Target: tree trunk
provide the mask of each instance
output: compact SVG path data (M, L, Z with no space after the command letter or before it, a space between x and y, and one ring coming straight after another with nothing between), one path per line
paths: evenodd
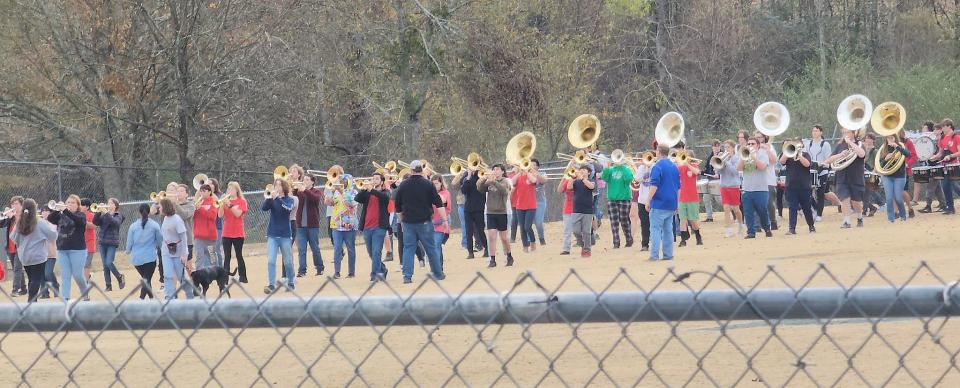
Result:
M820 68L820 74L821 88L826 91L827 82L826 77L827 63L824 28L825 18L822 6L824 0L814 0L814 3L816 11L816 16L818 40L818 45Z
M672 87L672 80L666 67L668 43L666 35L668 30L667 26L669 22L669 0L655 0L654 21L651 25L654 35L655 40L657 71L658 71L658 83L663 99L663 103L659 104L660 115L669 111L669 102L673 88Z

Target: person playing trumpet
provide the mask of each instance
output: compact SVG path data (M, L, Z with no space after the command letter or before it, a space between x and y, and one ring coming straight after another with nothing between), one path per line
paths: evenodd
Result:
M312 253L312 261L316 275L323 275L324 267L319 246L320 218L320 208L324 202L324 192L316 187L316 176L311 174L305 174L294 184L292 189L296 201L293 230L295 230L293 241L297 244L298 256L298 268L296 277L305 277L308 267L306 259L308 246ZM290 171L297 171L294 167Z
M678 170L680 177L680 188L678 202L678 210L679 220L681 224L680 231L681 240L679 246L684 247L691 236L695 236L697 245L703 245L702 237L700 233L699 215L699 198L697 186L697 181L701 171L698 164L695 160L695 154L693 150L685 150L687 157L688 163L684 163L678 166Z
M495 259L498 239L503 245L506 256L506 266L512 266L514 262L511 250L510 242L507 235L507 211L506 207L511 190L510 182L503 176L503 165L497 164L492 167L491 171L477 181L477 191L486 195L487 212L486 221L487 244L489 251L489 259L488 267L496 267L497 263Z
M524 252L535 251L537 247L537 243L534 236L533 227L537 207L536 194L536 186L546 182L546 178L533 168L523 169L515 165L514 172L510 178L513 184L514 189L513 194L515 198L515 209L514 218L518 221L520 232L521 240ZM489 194L487 202L489 206Z
M125 287L125 278L118 270L114 262L115 257L120 243L120 228L124 220L123 215L118 211L119 207L119 201L115 198L109 198L104 210L100 210L94 215L93 224L99 227L98 241L103 264L105 285L105 291L112 291L111 273L117 278L118 285L121 290Z
M276 274L276 261L278 249L282 256L283 265L293 269L292 254L292 241L289 218L293 207L294 200L290 195L289 183L282 179L274 179L272 190L264 200L261 206L261 211L269 212L269 220L267 230L267 249L268 259L267 263L268 279L268 285L264 287L264 293L271 294L277 289ZM286 281L289 290L293 290L295 286L295 276L287 276Z
M381 258L385 238L390 227L390 222L388 210L391 195L390 191L384 184L384 174L374 173L369 183L361 187L355 198L356 202L363 205L360 215L359 229L362 232L367 252L371 260L371 269L370 278L371 282L386 280L387 270Z
M760 141L756 138L748 138L746 146L751 150L752 156L750 160L741 159L737 161L737 169L743 173L742 184L743 193L742 198L747 234L744 239L752 239L756 237L758 222L767 237L772 237L772 234L767 206L769 194L767 182L766 169L768 165L774 162L769 156L768 152L760 151Z
M613 152L616 157L609 167L604 168L601 173L601 178L607 185L608 210L612 235L613 249L619 249L621 241L619 232L622 227L627 247L632 247L634 240L631 229L630 204L632 193L630 185L634 178L634 172L631 166L633 160L618 150Z
M193 215L193 227L195 248L197 253L196 270L215 265L210 249L215 248L217 235L216 226L216 220L218 213L213 195L213 190L210 184L201 185L196 195L196 208Z
M842 138L834 149L834 154L823 162L828 165L840 159L847 150L854 152L856 156L852 164L836 173L836 194L841 202L841 212L843 216L843 221L841 228L851 228L850 220L851 208L857 214L857 227L863 227L863 196L865 191L864 162L866 152L856 140L856 130L844 128Z
M810 168L812 164L810 154L801 149L796 150L796 157L788 157L785 151L780 158L780 163L785 166L786 178L786 188L785 192L789 206L788 219L789 229L787 235L796 235L797 216L798 210L802 210L806 222L810 233L815 233L812 191L812 186Z
M719 176L720 194L724 213L725 237L729 238L743 233L745 225L741 208L741 178L740 173L737 168L739 157L736 151L736 143L732 140L727 140L724 144L725 151L730 155L724 162L722 168L715 170Z
M244 196L239 183L235 181L232 181L227 184L227 192L226 197L229 201L227 204L218 208L219 215L223 220L224 262L224 269L230 274L230 270L232 257L232 251L236 254L239 282L244 283L248 282L246 267L242 251L245 238L244 217L248 210L248 204Z

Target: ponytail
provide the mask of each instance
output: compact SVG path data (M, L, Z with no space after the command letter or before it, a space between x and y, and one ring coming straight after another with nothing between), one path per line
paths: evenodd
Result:
M138 210L141 217L141 228L145 228L150 212L150 205L149 205L145 203L139 206Z

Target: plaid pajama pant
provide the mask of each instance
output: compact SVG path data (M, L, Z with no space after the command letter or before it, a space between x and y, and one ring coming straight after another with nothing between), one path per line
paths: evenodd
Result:
M631 204L629 200L608 200L608 209L613 240L613 247L620 247L620 238L618 229L622 226L627 245L632 245L634 241L632 236L630 214L630 208Z

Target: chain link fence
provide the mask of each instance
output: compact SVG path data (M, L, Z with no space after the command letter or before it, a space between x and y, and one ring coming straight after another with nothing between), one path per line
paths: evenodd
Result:
M16 386L298 386L302 385L357 386L582 386L586 385L647 386L813 385L818 386L959 386L957 355L960 351L960 331L956 318L960 294L956 283L941 278L924 262L908 276L898 272L896 284L871 264L851 282L849 274L836 274L823 264L806 276L769 267L754 284L743 285L721 266L710 272L678 272L671 268L657 269L658 275L647 280L623 269L607 280L591 279L571 269L555 287L544 286L533 273L522 273L511 286L498 289L487 275L478 273L463 287L429 279L411 286L387 281L373 283L361 293L348 293L334 279L327 279L315 292L279 291L265 297L234 281L227 287L233 297L211 293L205 300L138 301L139 287L133 287L123 299L98 302L47 302L23 304L0 292L0 356L0 380ZM95 285L88 293L103 294Z

